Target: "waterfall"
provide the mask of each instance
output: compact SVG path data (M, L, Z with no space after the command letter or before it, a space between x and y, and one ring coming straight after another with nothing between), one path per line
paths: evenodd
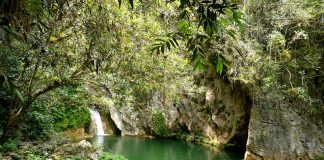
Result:
M89 108L91 115L92 120L94 121L97 127L97 135L105 135L104 132L103 126L99 112L95 109L91 108Z

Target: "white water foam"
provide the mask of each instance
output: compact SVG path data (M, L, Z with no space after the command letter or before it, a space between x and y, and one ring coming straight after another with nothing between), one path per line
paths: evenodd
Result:
M104 132L103 125L101 119L101 117L99 113L96 109L90 108L89 108L91 115L92 120L94 121L97 127L97 135L105 135Z

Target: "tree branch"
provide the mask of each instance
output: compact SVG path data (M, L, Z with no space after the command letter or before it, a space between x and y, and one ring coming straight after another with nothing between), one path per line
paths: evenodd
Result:
M63 81L54 81L53 83L49 85L42 89L37 90L36 92L32 94L31 98L31 102L35 100L38 97L43 94L47 93L47 92L57 88L60 87L70 84L69 83L68 81L61 82Z
M34 81L36 74L36 73L38 70L38 68L40 63L40 59L39 56L35 65L35 67L33 73L30 78L28 83L27 94L30 95L31 95L33 81Z

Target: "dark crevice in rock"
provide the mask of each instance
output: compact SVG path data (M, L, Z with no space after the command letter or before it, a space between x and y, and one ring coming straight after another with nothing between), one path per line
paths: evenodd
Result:
M108 112L107 116L108 122L113 132L113 134L117 135L121 135L121 131L117 126L113 119L111 117L110 113Z
M230 151L232 151L238 153L242 155L244 155L246 151L246 146L247 138L248 134L246 133L242 133L242 132L240 133L236 133L234 136L225 147L224 149Z
M248 134L250 119L251 110L253 105L253 101L252 101L247 88L242 84L237 82L233 84L232 96L236 96L234 95L236 94L240 95L242 100L243 100L242 106L244 111L244 115L239 119L239 125L236 130L234 136L230 139L225 147L226 150L229 150L244 155L246 151L246 146L248 138Z
M246 151L246 147L248 136L248 132L250 117L251 110L252 106L252 102L250 98L251 97L245 97L246 102L246 106L245 110L246 112L244 117L245 118L241 120L245 122L241 124L234 135L229 141L228 144L230 145L226 145L225 149L228 150L244 155Z
M189 129L187 125L183 123L177 123L179 127L181 130L181 132L190 133Z

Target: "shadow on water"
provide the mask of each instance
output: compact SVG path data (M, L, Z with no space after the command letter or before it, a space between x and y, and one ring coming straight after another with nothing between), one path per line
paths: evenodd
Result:
M232 152L221 151L213 147L209 147L198 144L190 143L183 141L177 141L169 139L156 139L135 137L110 135L108 136L97 136L89 140L92 142L92 143L100 147L104 151L108 151L116 154L120 154L124 156L130 160L239 160L243 159L243 155Z

